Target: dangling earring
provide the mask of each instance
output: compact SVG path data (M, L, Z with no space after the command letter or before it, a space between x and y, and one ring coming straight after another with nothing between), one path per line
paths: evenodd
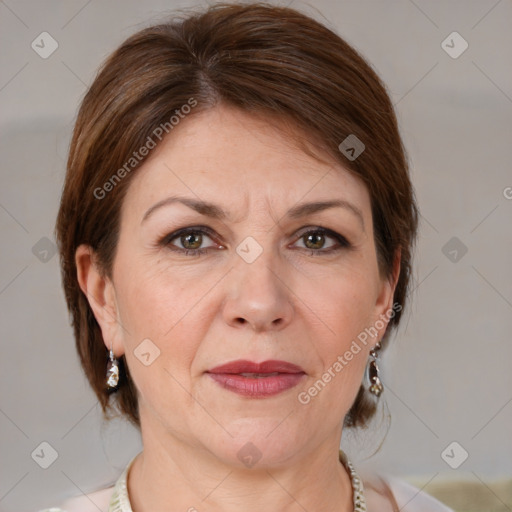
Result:
M375 346L370 352L370 355L373 359L370 360L368 364L368 376L370 384L369 389L370 393L378 397L380 396L384 389L381 381L379 377L379 370L377 364L377 358L378 356L377 351L381 349L381 345L379 341Z
M109 357L110 359L107 364L107 385L109 389L114 389L117 387L119 379L119 370L118 361L115 357L111 346Z

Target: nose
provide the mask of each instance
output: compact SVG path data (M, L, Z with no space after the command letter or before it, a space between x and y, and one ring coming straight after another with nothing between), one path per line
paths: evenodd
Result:
M227 324L235 328L249 327L256 332L275 331L285 328L291 321L294 313L293 302L293 294L288 285L283 271L269 252L264 251L253 263L248 263L241 258L236 261L235 266L228 279L227 286L227 297L223 306L223 316Z

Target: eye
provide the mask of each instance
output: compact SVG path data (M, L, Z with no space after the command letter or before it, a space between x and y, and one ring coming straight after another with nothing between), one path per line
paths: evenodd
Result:
M181 252L187 255L193 255L204 254L211 248L216 247L215 244L211 244L206 247L201 247L206 238L212 240L213 231L203 225L202 227L183 228L166 236L160 241L159 245L167 247L172 251ZM217 247L223 248L222 247L217 245Z
M310 250L310 255L316 255L334 252L342 249L351 247L350 243L341 235L331 230L325 228L317 227L318 228L308 230L300 235L299 241L303 241L304 245L302 248L306 250ZM335 241L325 248L327 238Z
M163 237L159 242L159 245L167 248L174 252L181 253L187 256L205 254L211 249L215 248L220 249L226 248L219 244L212 243L205 247L201 247L207 239L213 242L214 235L214 231L206 226L191 227L183 228ZM310 255L324 255L336 252L342 249L347 249L352 247L345 237L329 229L320 227L315 227L302 232L299 236L298 242L302 241L304 245L299 249L308 250ZM330 239L333 243L326 247L326 240Z

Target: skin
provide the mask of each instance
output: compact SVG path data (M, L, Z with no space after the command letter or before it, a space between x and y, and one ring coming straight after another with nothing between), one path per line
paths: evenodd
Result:
M128 491L134 512L162 510L256 511L353 510L349 476L337 458L344 418L354 400L362 380L370 349L383 337L387 323L308 404L299 403L298 394L309 389L365 329L391 310L400 262L397 258L392 279L380 276L373 234L370 198L365 185L336 162L320 162L294 145L284 129L227 106L220 106L182 120L135 173L122 206L120 237L111 279L103 277L94 263L94 253L84 244L76 252L78 279L99 323L107 349L112 345L117 358L124 353L139 396L143 449L128 475ZM307 374L298 386L272 397L254 400L221 388L204 371L235 359L289 361L302 367ZM226 220L211 219L178 202L155 210L145 221L141 221L148 208L173 194L214 202L232 215ZM360 209L364 223L348 208L334 207L296 219L286 218L286 212L299 203L342 198ZM189 242L178 237L159 245L159 240L183 227L209 226L215 235L199 234ZM312 241L303 233L320 227L329 228L347 239L351 247L328 253L323 251L341 244L329 234ZM147 337L161 352L148 367L137 358L134 351ZM250 235L264 251L249 264L235 250ZM247 467L236 455L250 441L262 456L253 467ZM208 248L207 253L191 256L170 249Z

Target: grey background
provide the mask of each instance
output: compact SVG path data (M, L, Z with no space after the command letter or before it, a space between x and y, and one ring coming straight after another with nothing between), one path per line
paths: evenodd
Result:
M369 458L385 435L385 424L376 423L369 431L345 435L342 444L359 467L377 468L408 478L416 477L426 484L444 479L466 479L485 486L494 479L512 475L512 342L512 246L511 242L512 192L511 150L512 120L512 5L510 1L349 1L323 0L309 4L291 3L330 26L365 55L389 87L411 162L412 176L422 214L414 274L415 289L400 330L382 361L385 401L393 420L381 451ZM66 497L113 483L126 463L141 449L138 433L124 422L103 423L98 405L79 367L61 285L57 255L52 255L53 228L64 175L67 148L78 105L102 60L129 35L175 8L202 4L172 1L26 1L0 0L0 100L1 160L0 221L2 244L0 259L0 331L2 351L0 381L0 511L31 511L59 503ZM42 59L30 46L42 31L48 31L60 46L48 59ZM440 454L454 440L470 455L456 470L449 467ZM455 30L470 44L467 50L454 60L442 47L442 42ZM30 456L44 440L58 452L58 459L44 470ZM454 236L458 262L443 247ZM452 460L461 457L461 447L451 452ZM45 257L43 236L50 250Z

